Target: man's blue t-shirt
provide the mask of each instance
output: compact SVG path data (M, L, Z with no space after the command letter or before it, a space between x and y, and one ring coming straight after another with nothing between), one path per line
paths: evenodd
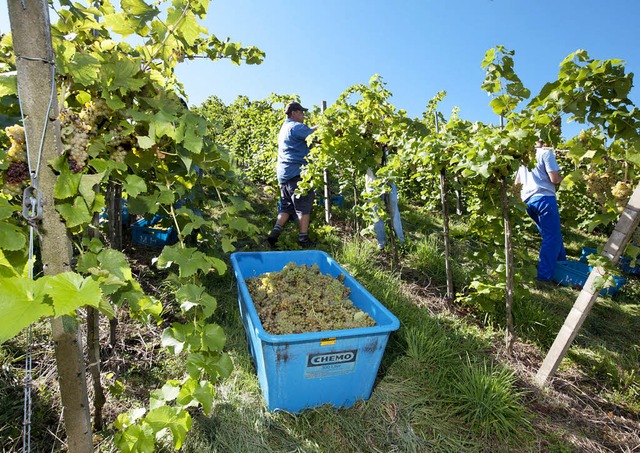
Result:
M546 148L537 148L536 153L536 166L531 170L524 166L519 167L517 178L522 183L521 196L522 200L526 202L542 196L555 196L555 185L549 178L548 172L555 171L559 171L559 167L552 149Z
M301 174L301 166L305 164L309 149L306 142L306 138L315 131L306 125L287 118L283 124L279 133L278 140L278 155L276 168L277 178L279 183L283 183Z

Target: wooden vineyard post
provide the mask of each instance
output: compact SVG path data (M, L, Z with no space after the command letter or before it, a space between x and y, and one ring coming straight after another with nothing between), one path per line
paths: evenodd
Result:
M600 291L593 289L596 279L604 275L604 270L600 267L594 267L582 289L548 353L534 379L535 383L540 386L544 386L548 378L554 374L591 309ZM601 253L615 263L623 253L633 233L640 223L640 183L635 189L614 230Z
M451 259L449 231L449 213L447 201L447 196L446 171L444 165L440 171L440 179L441 199L443 219L443 238L445 253L445 265L447 284L446 300L449 302L453 301L455 294L453 280L453 273L451 263ZM437 113L435 113L435 129L436 135L439 134L439 125Z
M329 171L325 168L323 173L324 179L324 196L325 218L325 223L330 226L331 218L331 205L329 185ZM326 110L327 104L326 100L323 100L321 110L323 114Z
M504 230L505 248L505 311L506 317L505 344L508 354L512 355L513 347L516 339L513 314L513 300L515 283L514 282L513 257L512 230L509 212L509 199L506 176L500 177L501 189L501 201ZM501 113L500 118L500 129L504 130L504 117Z

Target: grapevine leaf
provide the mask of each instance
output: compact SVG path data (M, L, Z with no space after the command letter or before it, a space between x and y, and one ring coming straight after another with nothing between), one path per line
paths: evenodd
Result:
M127 260L124 254L118 250L110 249L106 249L99 253L98 258L101 268L109 270L110 273L116 276L123 281L127 281L132 279L132 274Z
M87 247L87 249L93 253L99 253L103 250L105 246L104 244L100 239L96 238L91 238L87 243L86 240L82 243Z
M206 220L199 216L195 214L190 210L182 207L178 213L182 214L186 213L189 217L191 221L182 228L182 232L183 236L188 236L195 229L199 229L203 226L207 226L211 224L211 222Z
M211 269L214 262L218 270L222 266L226 272L226 265L220 260L210 257L194 248L183 248L178 244L171 246L166 246L157 260L156 264L159 268L164 269L168 268L174 263L179 266L179 276L182 278L189 277L200 271L208 273Z
M109 302L109 301L102 297L99 302L98 309L103 315L107 316L108 319L113 319L116 317L116 313L113 307Z
M177 323L173 323L172 327L167 328L163 331L161 340L163 347L165 347L171 351L176 355L181 353L189 336L193 333L193 326L189 325L184 325Z
M54 197L59 200L69 198L77 195L82 175L81 173L72 173L70 169L64 164L60 166L60 173L57 179L54 190Z
M202 406L205 414L209 414L213 407L213 401L215 394L215 390L210 382L204 381L199 382L192 378L189 378L182 387L179 394L176 403L183 407L197 406L199 402Z
M113 161L100 158L96 158L91 160L90 161L90 166L100 173L105 172L103 173L109 174L111 170L116 169L126 170L126 165L122 163L115 162Z
M226 237L222 237L221 240L221 245L224 252L225 253L229 253L235 251L235 247L230 239Z
M217 299L210 295L205 293L200 300L200 304L202 307L204 316L207 317L211 316L217 308Z
M201 381L195 389L194 394L195 398L202 406L205 414L209 414L213 407L213 402L215 395L215 390L213 386L210 382L206 381Z
M246 231L250 229L250 225L248 221L244 218L241 217L237 217L232 219L229 225L232 228L239 231Z
M10 204L8 200L2 197L0 197L0 220L3 220L9 218L13 215L14 212L17 212L20 208L11 204Z
M88 273L90 268L98 268L98 264L97 255L94 253L84 253L78 257L78 261L76 267L77 271L84 273Z
M64 219L68 228L72 228L84 224L91 222L92 216L83 198L81 197L75 197L73 204L67 203L63 203L56 205L56 208Z
M16 95L17 93L17 75L6 75L0 78L0 98L5 96Z
M99 283L91 277L84 278L79 274L72 272L65 272L49 277L46 281L45 287L48 295L52 298L53 302L54 315L59 316L72 313L77 307L88 305L98 308L100 304L102 294L100 288Z
M125 107L126 107L126 105L119 96L115 93L107 92L104 96L108 107L115 111L119 110Z
M159 203L166 204L173 204L175 201L175 195L174 191L165 187L162 187L160 191L157 195L157 199Z
M95 200L96 194L95 187L103 180L104 173L99 173L101 174L82 175L78 189L80 193L84 198L89 206L93 206Z
M127 427L121 432L116 434L114 439L116 444L120 450L125 453L153 453L155 450L155 434L151 426L145 423L139 425L137 424L131 425Z
M231 360L227 354L223 353L214 353L201 351L188 354L186 367L189 375L195 378L199 378L203 372L209 375L210 379L216 379L219 377L225 377L229 376L233 368Z
M26 237L20 227L6 222L0 222L0 249L11 251L21 250L26 244Z
M158 203L157 195L151 195L147 196L128 197L128 208L129 214L155 214L158 210Z
M180 157L185 166L185 168L191 168L192 162L193 164L193 158L192 160L191 156L185 154L181 154Z
M180 307L184 312L188 312L192 308L199 305L199 302L204 292L204 288L200 286L192 284L188 284L182 286L176 293L176 298L179 303L180 301Z
M207 32L206 28L199 24L196 18L192 15L188 15L183 18L181 23L179 27L181 34L189 46L192 46L201 33L205 33Z
M0 344L18 334L21 330L42 317L54 315L53 308L48 301L45 301L44 278L35 281L29 278L16 277L0 279L0 312L2 315L0 318Z
M132 24L128 19L128 16L124 13L118 13L114 14L109 14L104 17L106 26L112 29L112 31L124 37L128 36L135 32L135 28Z
M20 273L18 269L11 262L5 253L0 246L0 277L19 277Z
M186 433L191 429L192 419L188 412L182 408L176 407L162 406L152 410L146 415L145 420L152 428L156 433L165 428L169 428L173 436L173 445L176 450L180 449L186 437Z
M138 90L144 85L144 81L135 77L139 73L140 69L136 60L132 58L128 59L118 58L114 56L110 61L106 61L101 65L103 82L111 91L118 90L122 96L131 90Z
M135 197L142 193L147 192L147 186L145 180L139 176L135 175L128 175L123 185L124 190L126 191L129 196Z
M181 390L179 383L176 381L168 381L159 389L153 390L150 394L150 410L161 406L168 402L175 400L178 396Z
M86 86L93 84L99 77L101 65L100 61L97 58L90 54L82 52L78 52L74 55L72 63L69 66L69 71L75 81Z
M145 318L149 315L158 320L163 309L162 304L155 298L145 295L141 290L138 283L134 281L130 282L130 283L134 288L130 290L117 292L115 296L121 300L126 301L131 308L132 316L138 320L147 321Z
M183 140L183 144L185 148L197 154L201 152L203 145L203 140L202 136L197 133L196 130L190 127L187 127Z
M215 268L219 275L223 275L226 271L227 270L227 266L225 262L219 259L213 257L209 257L209 261L214 268Z
M178 395L176 402L178 405L184 408L198 405L198 401L195 399L194 395L196 388L198 384L197 380L189 377L185 383L182 386Z
M155 145L156 143L155 139L147 136L137 136L138 145L143 149L148 149Z
M77 100L79 104L84 104L92 101L92 96L89 92L85 91L79 91L77 95L76 96L76 100Z
M202 346L204 350L208 350L212 352L218 352L222 350L226 341L226 337L224 332L222 328L215 324L208 324L204 326L202 333Z
M143 17L145 20L149 20L154 17L154 14L149 14L154 12L154 9L141 0L122 0L121 4L123 11L131 15Z
M155 137L160 138L166 136L171 138L175 138L175 127L174 123L175 119L173 116L168 114L161 110L153 116L150 122L155 128Z
M118 415L114 423L114 427L120 430L124 429L139 421L146 413L146 409L142 407L139 408L131 409L125 413Z

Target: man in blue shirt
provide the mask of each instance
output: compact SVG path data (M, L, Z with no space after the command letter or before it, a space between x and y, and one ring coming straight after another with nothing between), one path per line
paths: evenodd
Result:
M520 167L516 175L515 185L521 184L521 198L526 204L528 213L535 223L542 238L539 254L539 261L537 271L537 280L544 282L551 281L557 261L566 259L561 230L560 218L556 198L556 185L561 183L563 179L552 148L545 147L543 141L538 141L536 145L536 166L531 170L524 166Z
M285 225L290 218L297 216L299 229L298 242L301 247L305 248L315 245L308 237L308 230L310 222L310 215L315 196L313 190L304 195L297 194L298 183L301 179L301 167L307 163L306 158L309 152L306 138L317 130L317 126L311 127L304 124L305 112L309 110L303 107L297 102L290 102L285 109L286 118L279 133L278 140L278 153L276 171L281 193L281 205L276 222L267 240L272 247L276 246L278 239Z

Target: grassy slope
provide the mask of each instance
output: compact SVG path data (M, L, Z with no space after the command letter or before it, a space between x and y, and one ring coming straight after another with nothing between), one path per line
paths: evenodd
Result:
M238 312L235 284L230 274L210 279L208 286L220 306L214 320L224 327L235 366L232 376L217 386L218 398L211 416L194 413L194 426L183 450L190 452L323 452L378 451L382 452L467 451L630 451L640 446L640 393L639 362L640 313L638 280L632 281L616 299L599 299L550 387L540 390L530 383L578 293L568 288L531 288L519 285L514 303L518 339L513 356L505 355L500 317L488 320L471 308L443 301L443 265L437 223L413 209L406 209L405 228L409 241L402 252L399 267L392 271L390 251L378 252L370 240L352 237L347 213L337 211L333 231L322 228L320 218L313 225L321 240L318 246L336 258L348 271L401 320L401 329L390 336L371 398L348 409L318 408L298 415L266 412ZM148 332L130 324L123 313L116 348L105 348L104 380L111 388L105 417L111 422L118 412L144 404L148 390L181 373L181 360L170 357L157 347L162 326L151 326ZM36 330L36 384L33 419L34 450L61 451L59 405L55 391L55 375L45 328ZM23 336L0 348L2 367L0 374L0 436L3 440L3 451L18 451L21 410L20 362L24 347ZM136 272L147 290L161 296L173 290L159 283L157 273L147 267L155 251L133 250ZM571 233L567 239L569 255L576 257L583 242L601 243L602 238L587 238ZM254 223L270 228L272 210L259 205ZM111 451L109 428L96 438L102 451ZM295 229L289 224L283 242L295 248ZM455 268L458 282L464 281L464 265ZM246 245L247 250L267 250L262 244ZM453 241L463 248L463 241Z

